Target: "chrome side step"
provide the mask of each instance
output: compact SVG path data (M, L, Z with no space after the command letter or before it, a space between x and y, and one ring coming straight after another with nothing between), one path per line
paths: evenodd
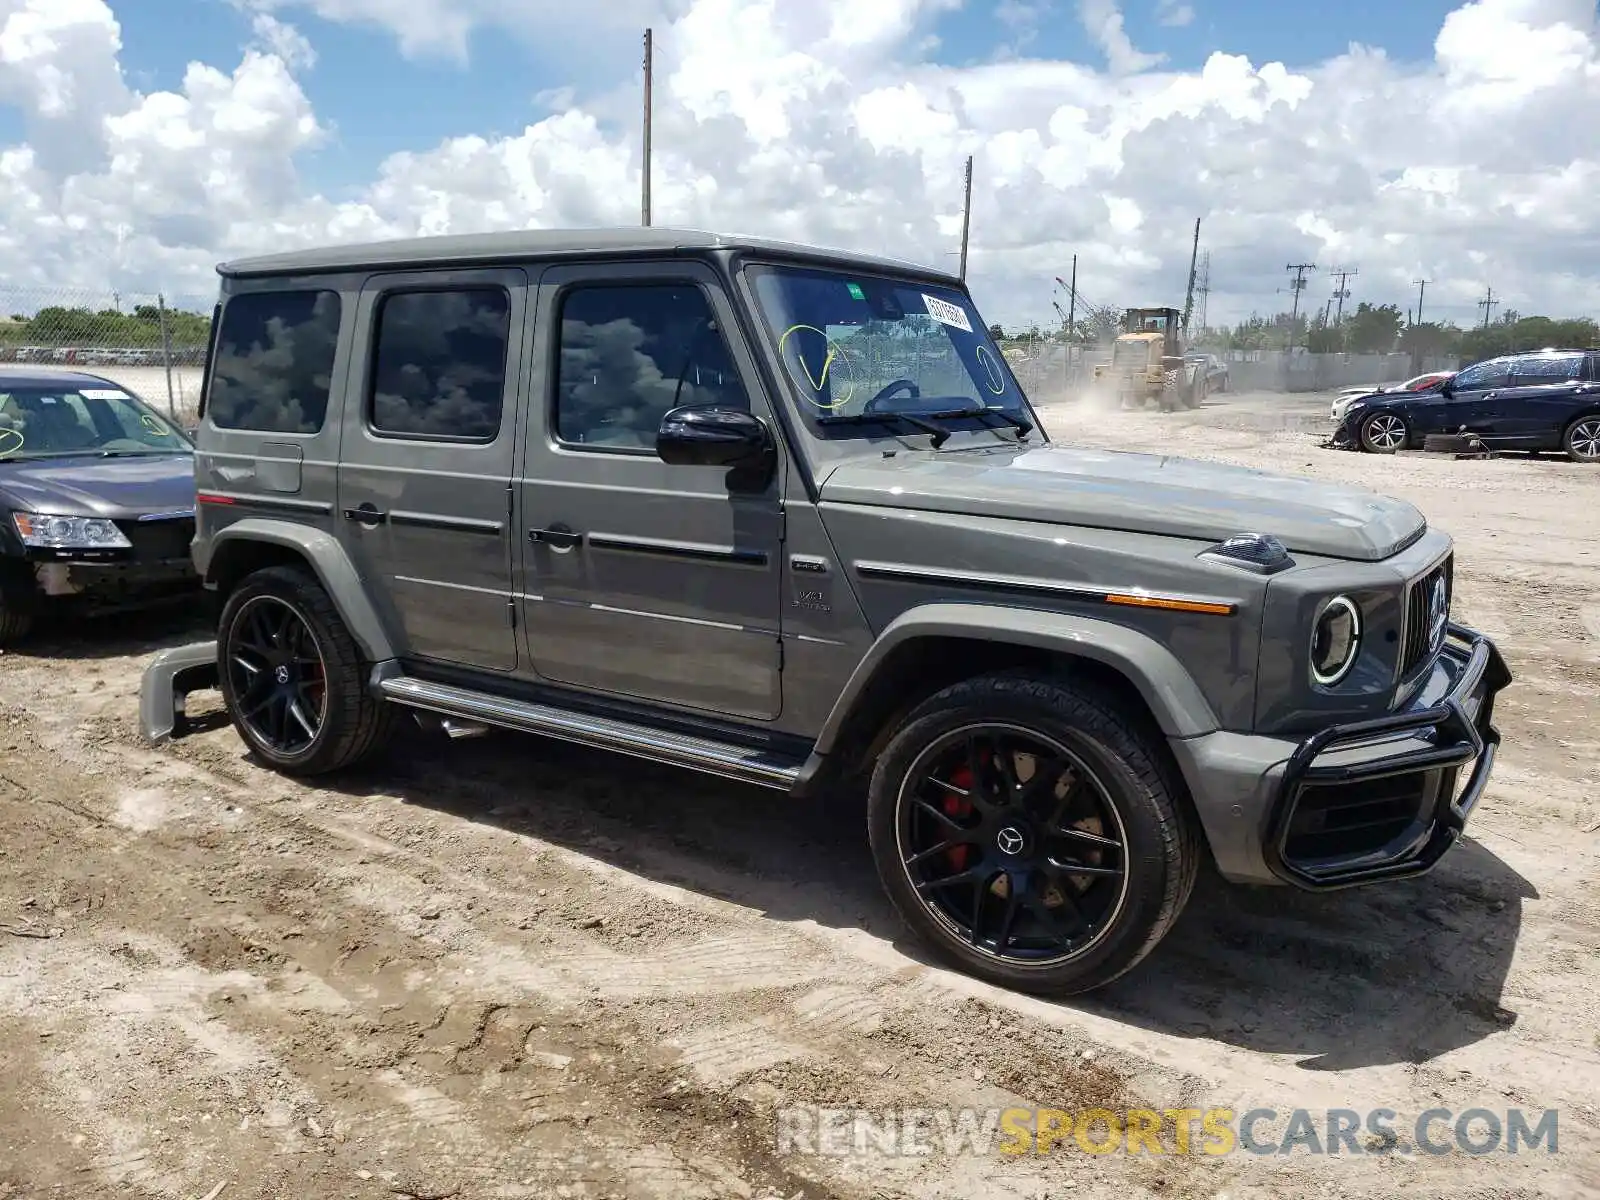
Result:
M378 693L391 702L447 717L533 733L788 792L800 777L801 762L766 751L691 735L665 731L617 719L578 713L544 704L508 699L401 675L374 679Z

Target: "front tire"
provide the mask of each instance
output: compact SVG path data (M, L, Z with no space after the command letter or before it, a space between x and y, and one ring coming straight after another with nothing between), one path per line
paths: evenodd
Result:
M16 570L11 570L12 562L0 561L0 648L8 647L23 640L33 630L37 600L31 577L26 574L22 563L16 563Z
M1600 414L1591 414L1572 423L1564 433L1562 446L1571 461L1591 464L1600 463Z
M1201 850L1158 747L1108 699L1089 689L1025 675L995 675L964 681L929 697L908 716L880 755L869 785L869 838L880 877L901 918L941 959L966 972L1006 988L1042 994L1071 995L1103 986L1130 970L1160 941L1182 910L1193 887Z
M1359 438L1362 448L1370 453L1392 454L1408 445L1410 432L1405 420L1396 413L1376 412L1363 418L1359 430Z
M250 574L227 599L218 626L221 690L236 731L255 755L273 769L293 776L314 776L353 766L381 748L392 726L394 707L371 696L367 689L367 665L326 590L304 570L276 565Z

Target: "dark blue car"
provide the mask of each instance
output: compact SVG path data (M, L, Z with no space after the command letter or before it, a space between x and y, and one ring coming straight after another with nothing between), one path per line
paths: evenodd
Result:
M1331 444L1381 454L1422 447L1427 434L1477 434L1488 448L1499 450L1562 451L1575 461L1600 464L1600 350L1543 350L1497 357L1469 366L1436 388L1418 392L1376 393L1353 400L1342 414Z
M126 608L188 591L201 595L190 557L195 498L192 443L180 429L115 382L89 374L0 366L0 646L24 636L46 604L69 603L88 609Z

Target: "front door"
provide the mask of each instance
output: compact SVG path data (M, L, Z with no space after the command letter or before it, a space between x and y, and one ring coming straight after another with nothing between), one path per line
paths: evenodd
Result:
M511 479L515 446L527 279L521 270L495 269L378 275L367 280L361 294L344 419L338 481L341 539L381 605L403 657L508 672L518 664L512 580Z
M534 354L543 397L530 407L524 477L519 482L527 646L535 671L548 681L737 718L772 719L780 712L781 470L757 492L733 487L724 468L666 465L653 448L661 417L673 407L690 404L749 409L770 423L773 418L727 296L710 266L693 262L551 268L542 277Z
M1435 393L1413 404L1413 410L1422 416L1422 433L1455 433L1464 428L1467 432L1484 434L1493 423L1497 394L1510 386L1511 359L1500 358L1478 363L1459 372L1451 381L1451 395Z

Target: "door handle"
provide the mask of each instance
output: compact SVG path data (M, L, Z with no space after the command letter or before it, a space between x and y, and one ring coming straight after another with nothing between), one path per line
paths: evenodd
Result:
M566 550L581 545L584 537L582 533L563 526L554 526L546 528L529 530L528 537L530 542L537 545L545 545L558 550Z
M378 510L371 503L365 503L355 508L347 508L343 510L343 516L348 520L356 522L369 527L374 527L387 521L388 514Z

